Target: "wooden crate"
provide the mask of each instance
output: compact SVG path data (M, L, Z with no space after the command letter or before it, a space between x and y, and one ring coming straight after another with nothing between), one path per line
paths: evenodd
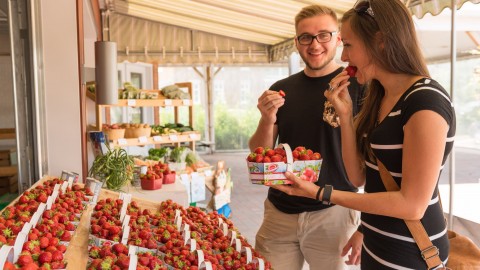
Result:
M18 179L17 175L12 176L0 177L0 195L2 195L6 193L17 193L18 191Z
M8 150L0 150L0 166L10 166L10 151Z

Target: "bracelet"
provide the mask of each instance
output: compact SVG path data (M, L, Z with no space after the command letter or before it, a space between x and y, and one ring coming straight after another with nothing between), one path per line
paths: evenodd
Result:
M316 199L318 202L319 200L319 199L321 192L323 188L323 187L320 186L316 194L315 200Z
M330 205L330 198L333 190L333 186L329 185L325 185L323 194L322 199L322 203L326 205Z

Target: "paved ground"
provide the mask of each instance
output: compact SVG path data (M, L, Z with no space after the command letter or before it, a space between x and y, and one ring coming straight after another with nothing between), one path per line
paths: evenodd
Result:
M231 202L232 215L231 219L239 230L247 239L254 246L256 232L260 226L263 218L263 203L267 194L267 187L250 184L248 177L247 165L245 159L248 153L244 152L226 153L216 152L216 153L202 155L202 158L210 164L215 164L219 160L225 160L228 167L232 168L232 179L234 184ZM480 156L480 150L470 150L462 148L456 148L456 183L480 183L480 171L478 168ZM480 246L480 225L475 224L474 233L474 241ZM446 184L448 183L448 179L449 171L447 165L443 173L440 182ZM472 209L472 211L479 213L479 202ZM461 226L460 221L454 226ZM443 194L443 196L448 196L448 194ZM307 265L304 269L308 269Z

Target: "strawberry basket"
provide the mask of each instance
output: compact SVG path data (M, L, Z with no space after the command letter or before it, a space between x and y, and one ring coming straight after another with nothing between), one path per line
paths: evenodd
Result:
M287 180L284 173L288 171L293 173L304 180L312 182L317 182L322 162L321 155L301 146L296 147L293 152L288 144L279 144L275 149L271 149L260 147L256 148L254 152L249 154L247 158L247 164L249 172L249 179L252 184L267 185L267 186L281 184L291 184L291 181Z

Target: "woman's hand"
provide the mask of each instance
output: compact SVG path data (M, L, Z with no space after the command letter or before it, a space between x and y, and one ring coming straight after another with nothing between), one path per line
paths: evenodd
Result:
M355 231L352 235L347 243L342 250L341 257L346 256L348 253L350 249L352 251L351 252L348 256L348 260L344 262L348 265L356 265L360 264L361 256L361 252L363 240L363 233L359 232L360 231Z
M257 107L261 114L262 121L267 124L271 124L273 125L276 121L276 114L279 108L284 105L285 99L278 93L280 92L270 90L266 90L258 99Z
M337 114L338 114L341 120L344 117L352 117L352 101L348 91L348 87L350 84L349 80L350 76L348 76L347 72L344 70L331 80L330 84L330 89L326 90L324 93L325 96L333 105Z
M292 181L292 185L273 185L272 188L279 190L288 194L289 195L300 196L315 199L317 191L320 187L311 182L301 179L290 172L286 172L285 175L288 180Z

